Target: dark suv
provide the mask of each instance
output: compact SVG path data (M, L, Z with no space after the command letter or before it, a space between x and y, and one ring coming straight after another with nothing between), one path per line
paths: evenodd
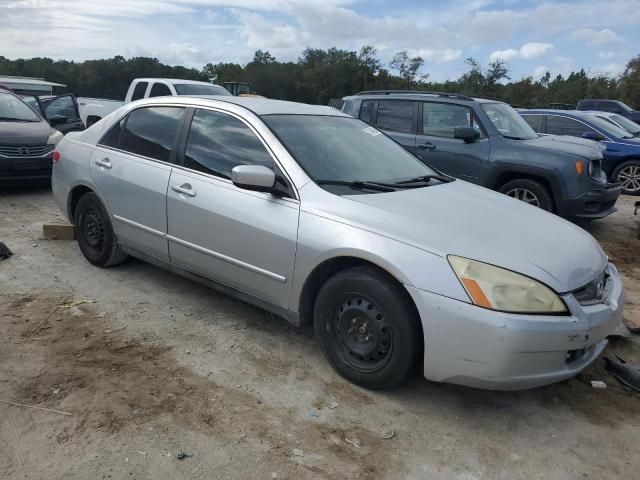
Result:
M446 174L487 187L568 218L575 217L590 219L602 218L615 211L615 203L621 192L619 184L608 184L602 169L602 148L598 143L588 140L551 136L539 137L514 109L504 103L457 94L401 91L368 91L344 98L343 111L359 118L383 131L426 163Z

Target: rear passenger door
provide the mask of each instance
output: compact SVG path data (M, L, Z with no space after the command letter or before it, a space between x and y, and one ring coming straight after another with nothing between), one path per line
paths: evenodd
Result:
M415 153L415 139L417 107L417 102L410 100L377 100L377 110L372 111L372 118L371 123L384 132L405 148L410 151ZM363 102L362 111L366 107Z
M85 128L80 116L75 96L71 94L64 94L56 97L49 101L43 109L43 114L48 121L56 117L63 117L67 120L63 123L59 123L53 127L65 134L72 131L81 131Z
M236 165L263 165L273 169L279 181L287 183L277 165L272 154L257 134L247 123L230 113L206 109L197 109L193 115L181 156L181 165L174 168L171 176L167 198L168 234L171 261L179 266L261 298L284 309L288 307L296 251L299 209L299 202L296 198L277 197L267 193L250 191L237 187L230 181L231 171Z
M172 165L175 158L178 136L184 121L186 109L182 107L166 106L153 106L135 109L114 125L102 139L92 154L90 168L91 175L112 216L115 231L121 243L161 259L168 260L166 196Z
M482 183L484 172L489 158L490 148L490 141L478 123L472 109L464 105L434 102L421 102L418 126L419 130L416 136L416 150L419 157L426 163L443 172L452 176L476 183ZM454 138L454 129L459 126L472 126L480 131L480 138L473 142L467 143L463 140Z

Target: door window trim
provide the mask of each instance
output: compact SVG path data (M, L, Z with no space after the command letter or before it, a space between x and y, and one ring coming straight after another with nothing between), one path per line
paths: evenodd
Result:
M192 169L188 167L184 166L184 155L189 132L194 115L197 109L208 110L228 115L238 120L248 127L251 131L259 140L274 162L274 165L277 169L284 177L293 196L291 197L282 197L282 199L293 201L299 203L299 195L296 186L283 166L269 145L254 127L243 118L235 113L218 107L210 106L192 106L188 108L192 111L185 116L185 122L182 127L183 131L179 137L180 141L176 150L176 163L172 165L173 167L220 181L231 185L235 189L239 190L246 193L250 191L235 186L231 180L220 176ZM273 197L273 195L263 192L254 192L262 196Z
M597 129L589 125L583 121L577 118L571 117L565 115L552 113L546 113L544 114L535 114L538 115L545 115L546 117L544 120L545 133L549 135L556 135L551 133L548 133L547 128L547 122L549 117L556 117L563 118L576 121L576 122L580 123L592 131L604 136L606 141L613 142L608 136ZM580 138L579 136L575 138Z
M150 161L173 167L177 165L176 163L177 151L179 144L180 135L184 128L184 124L189 112L189 106L181 104L171 105L173 104L153 104L149 105L143 105L132 109L127 112L115 122L111 126L103 135L95 146L124 154L133 156ZM121 142L123 133L129 120L129 116L135 111L142 109L153 107L167 107L182 108L186 110L181 123L178 127L173 141L170 158L168 162L166 161L131 152L120 148L104 145L102 142L116 124L124 120L124 123L120 131L118 139L118 146Z
M418 130L417 129L417 115L418 105L419 101L412 99L399 99L395 98L391 99L376 100L373 107L374 109L371 116L371 125L383 132L396 133L394 134L416 135ZM413 103L413 107L411 127L411 132L405 132L383 128L378 125L378 110L381 102L409 102Z
M454 138L456 137L441 136L424 133L423 126L423 110L424 104L456 105L454 106L465 108L469 110L471 114L471 125L475 119L480 129L481 136L476 141L488 140L488 135L484 127L474 109L470 106L456 103L420 100L418 110L416 135L447 139L464 141L464 140Z

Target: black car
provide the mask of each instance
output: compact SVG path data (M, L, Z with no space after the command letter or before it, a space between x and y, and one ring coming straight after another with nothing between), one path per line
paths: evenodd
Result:
M606 99L585 99L579 101L576 108L577 110L586 111L600 111L614 113L621 115L639 124L640 124L640 111L636 111L621 101Z
M621 192L620 184L609 184L602 169L603 147L597 143L588 140L548 136L540 137L513 108L502 102L449 93L396 91L369 91L343 98L342 110L384 131L392 138L433 168L455 177L487 187L565 217L592 219L602 218L614 212L616 202Z
M23 101L16 95L6 90L0 90L0 181L31 179L49 179L51 175L53 152L56 144L63 138L63 134L52 127L64 123L68 120L62 116L51 116L48 121Z
M53 118L54 129L55 128L64 134L74 131L82 131L85 127L80 117L79 111L76 98L73 94L64 94L56 96L51 95L45 96L21 95L22 100L43 117L51 122Z

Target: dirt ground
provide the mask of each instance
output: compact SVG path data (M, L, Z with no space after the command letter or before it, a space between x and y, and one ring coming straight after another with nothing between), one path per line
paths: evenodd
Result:
M315 342L310 327L299 331L267 313L134 259L114 269L97 269L84 260L75 242L42 240L42 223L61 219L46 188L0 193L0 237L16 255L0 263L0 399L50 409L69 415L0 403L0 479L7 479L378 479L633 479L640 468L640 394L627 390L605 372L601 358L576 379L531 391L498 393L437 384L418 378L394 392L370 392L351 385L331 370ZM640 240L635 239L638 218L632 215L633 198L621 198L617 214L584 226L599 240L624 277L627 298L626 323L640 328ZM605 353L640 363L640 341L635 337L612 341ZM594 379L606 381L607 389L593 389L589 382ZM182 451L193 455L181 460L176 456Z

